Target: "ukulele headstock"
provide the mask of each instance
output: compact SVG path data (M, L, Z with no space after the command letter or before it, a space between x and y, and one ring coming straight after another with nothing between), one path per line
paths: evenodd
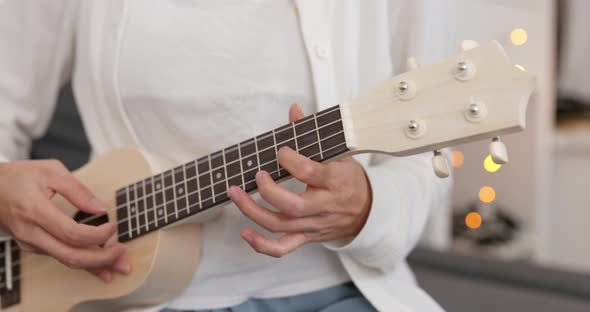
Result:
M512 64L499 43L494 42L481 46L466 40L460 53L439 63L418 67L413 59L408 60L409 71L382 82L364 94L341 107L347 142L351 150L386 153L397 156L405 156L435 150L433 165L438 176L443 177L448 175L448 164L437 151L442 148L468 142L493 138L490 149L494 160L500 163L508 161L506 149L499 139L501 135L521 131L525 128L527 103L534 88L535 80L532 75L516 67Z

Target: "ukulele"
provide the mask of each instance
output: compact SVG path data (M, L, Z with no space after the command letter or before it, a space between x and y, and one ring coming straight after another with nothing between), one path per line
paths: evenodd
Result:
M129 275L116 275L108 285L84 270L73 270L47 256L20 251L12 239L0 243L0 311L117 311L133 307L145 307L160 304L178 295L190 282L199 262L200 225L220 212L217 207L229 201L227 191L231 185L241 186L247 193L256 191L255 173L264 169L277 181L289 178L289 173L279 166L276 155L279 148L287 146L318 162L361 153L383 153L395 156L406 156L434 150L433 165L435 174L440 177L449 176L449 165L439 149L457 144L492 138L490 152L495 162L502 163L508 161L505 145L498 139L500 135L521 131L525 128L526 108L534 86L533 76L515 67L497 42L479 46L475 42L465 41L460 53L439 63L418 67L414 59L408 61L409 71L379 83L369 91L348 103L335 106L193 161L156 174L143 151L132 148L117 149L98 157L73 174L100 199L113 207L105 215L80 217L77 209L57 195L53 200L55 204L80 222L95 225L110 221L117 222L117 233L107 244L118 241L128 245L127 253L133 269Z

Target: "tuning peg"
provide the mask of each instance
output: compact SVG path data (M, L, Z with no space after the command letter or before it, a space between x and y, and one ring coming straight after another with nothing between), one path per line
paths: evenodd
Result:
M409 71L417 69L419 66L415 57L409 57L407 60L407 70Z
M508 155L506 145L501 141L499 137L495 137L490 144L490 153L491 157L494 162L495 163L500 165L508 163L509 159L508 160Z
M464 51L466 51L479 47L479 43L473 40L463 40L461 43L461 49Z
M434 150L434 156L432 160L432 163L434 171L437 177L442 178L447 178L450 174L450 170L449 165L447 159L441 154L440 150L436 150L435 152Z

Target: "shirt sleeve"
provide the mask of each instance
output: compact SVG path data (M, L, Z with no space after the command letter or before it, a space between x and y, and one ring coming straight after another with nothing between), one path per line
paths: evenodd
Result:
M0 5L0 143L0 162L22 159L28 159L32 140L43 135L47 128L53 112L58 91L63 82L69 78L73 56L73 33L75 6L77 1L59 0L1 0Z
M395 269L406 257L416 244L425 225L431 209L436 209L446 206L451 185L450 178L444 179L437 178L432 169L431 160L432 154L423 154L414 156L401 158L381 155L373 155L370 163L364 166L372 191L372 207L366 222L360 233L353 239L327 242L323 244L329 249L347 254L363 265L379 269L386 272Z
M359 234L354 238L323 243L327 248L347 255L361 265L387 272L395 270L415 246L433 209L446 209L452 183L450 178L440 179L434 174L431 161L432 152L408 157L395 157L384 155L370 155L370 162L361 162L371 185L373 202L367 221ZM417 0L413 1L390 1L391 54L394 73L404 72L406 68L406 59L411 56L416 57L419 63L431 63L440 59L449 54L449 45L444 1L432 0Z

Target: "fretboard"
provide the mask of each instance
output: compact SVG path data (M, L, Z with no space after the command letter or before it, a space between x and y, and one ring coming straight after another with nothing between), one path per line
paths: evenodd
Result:
M288 146L299 153L315 161L321 162L348 151L342 124L339 106L335 106L295 122L291 123L237 144L120 189L116 193L119 241L125 242L227 202L229 198L227 192L230 186L239 186L248 193L256 189L255 175L259 171L263 170L268 172L275 181L290 177L289 173L278 164L277 151L284 146Z

